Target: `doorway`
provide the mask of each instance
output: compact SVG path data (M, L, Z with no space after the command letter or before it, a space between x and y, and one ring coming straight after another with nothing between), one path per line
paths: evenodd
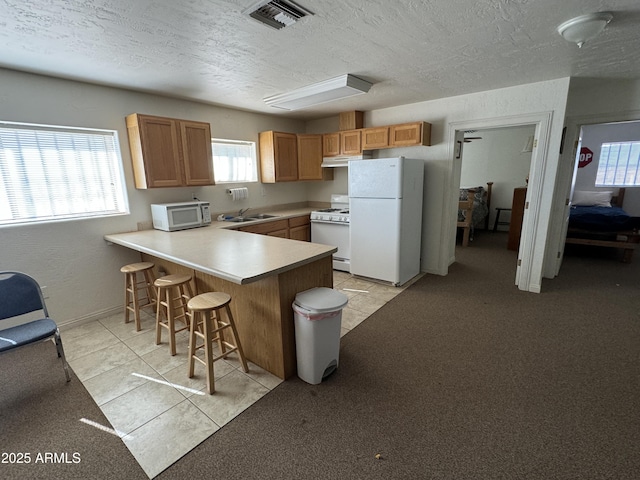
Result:
M487 182L492 182L487 224L490 231L496 226L497 231L508 232L513 200L514 188L526 187L530 170L535 132L535 124L527 125L474 130L466 131L462 153L460 189L479 186L487 187ZM495 225L497 209L500 209L500 225Z
M444 268L448 272L448 266L455 261L455 244L457 229L457 208L461 178L465 131L502 128L521 126L534 126L535 132L532 148L530 170L526 201L528 206L523 216L521 238L516 271L515 282L519 289L537 293L541 292L543 263L539 260L544 257L548 219L541 223L540 218L541 205L543 201L548 203L550 199L542 200L542 188L544 181L551 124L552 112L491 119L450 123L451 168L450 173L450 194L445 199L445 211L451 212L448 222L450 227L443 230L443 244L449 245L450 261Z

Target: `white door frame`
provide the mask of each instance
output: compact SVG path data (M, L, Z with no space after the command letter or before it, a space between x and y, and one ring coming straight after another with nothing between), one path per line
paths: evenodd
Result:
M457 201L461 175L462 155L456 155L456 136L460 131L530 125L535 125L535 140L532 156L519 251L515 282L519 289L537 293L541 292L542 271L545 249L547 228L542 228L550 219L541 217L540 202L547 163L548 149L553 111L537 113L449 123L449 139L448 146L450 162L449 177L449 189L450 195L446 195L444 201L444 212L452 212L444 217L447 224L442 230L442 242L455 250L456 235ZM448 271L449 262L442 266L444 271ZM450 258L443 258L446 263Z
M591 125L631 121L640 121L640 111L635 110L624 112L567 117L565 122L566 128L564 147L558 173L558 180L564 184L558 184L558 188L565 192L566 197L560 234L558 236L557 253L557 260L552 273L554 277L559 274L564 254L564 248L568 227L569 203L577 168L576 162L577 156L577 145L579 141L581 128L587 125Z

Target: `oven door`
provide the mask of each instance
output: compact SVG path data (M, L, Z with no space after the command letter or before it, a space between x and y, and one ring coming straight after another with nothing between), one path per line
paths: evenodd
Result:
M349 223L331 223L311 220L311 242L316 243L334 246L338 248L337 252L333 254L333 269L350 272L350 248L349 227Z

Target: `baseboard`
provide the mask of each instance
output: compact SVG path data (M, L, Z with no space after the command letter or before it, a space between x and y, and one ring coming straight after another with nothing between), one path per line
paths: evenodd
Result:
M58 323L59 331L64 331L88 323L113 315L123 312L123 306L116 306L89 314L85 316L70 320L63 323Z

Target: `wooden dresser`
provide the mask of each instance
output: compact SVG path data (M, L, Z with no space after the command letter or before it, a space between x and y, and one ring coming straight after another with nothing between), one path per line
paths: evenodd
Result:
M514 189L511 216L508 237L507 249L512 250L518 250L519 246L522 226L522 222L524 213L527 188L525 187L519 187Z

